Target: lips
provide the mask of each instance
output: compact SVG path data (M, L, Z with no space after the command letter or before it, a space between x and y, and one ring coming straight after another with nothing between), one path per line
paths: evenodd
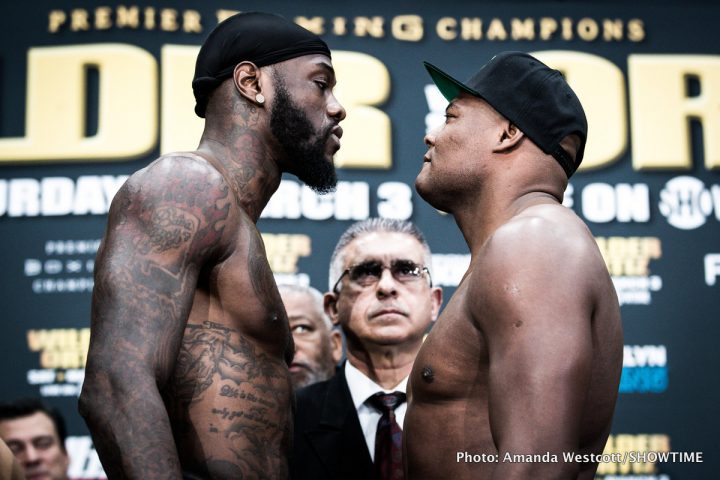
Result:
M343 128L338 125L337 125L331 129L331 134L335 135L339 141L343 134Z
M292 362L289 368L290 373L291 372L297 372L303 370L310 370L309 366L303 363L299 362Z
M343 134L343 129L339 126L334 126L330 131L328 135L328 143L334 143L333 149L335 153L339 150L341 145L340 140Z
M26 479L31 480L39 480L50 479L51 475L47 472L42 472L30 473L26 473Z
M372 311L370 317L371 319L387 315L393 315L406 316L409 314L405 310L400 308L394 307L385 307Z

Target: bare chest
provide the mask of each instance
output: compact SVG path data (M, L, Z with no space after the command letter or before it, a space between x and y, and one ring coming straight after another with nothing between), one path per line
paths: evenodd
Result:
M463 401L469 396L476 398L485 395L487 380L488 357L486 343L481 333L474 325L465 307L466 297L466 290L461 286L453 296L426 339L416 359L410 379L413 401L436 403L456 400Z
M208 269L206 274L201 276L188 324L201 325L207 321L229 329L236 335L253 344L264 352L277 357L292 357L293 347L287 316L272 273L268 263L262 241L256 230L236 242L230 255L222 261Z

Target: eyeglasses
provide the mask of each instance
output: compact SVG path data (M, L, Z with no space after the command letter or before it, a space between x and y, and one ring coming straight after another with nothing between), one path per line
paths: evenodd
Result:
M346 269L339 277L332 290L336 295L339 291L338 288L343 278L347 275L352 283L364 288L376 284L380 279L384 269L389 269L394 279L402 283L410 283L419 280L426 273L431 288L432 286L432 280L428 268L417 264L409 260L393 260L389 267L378 261L368 261L357 264Z

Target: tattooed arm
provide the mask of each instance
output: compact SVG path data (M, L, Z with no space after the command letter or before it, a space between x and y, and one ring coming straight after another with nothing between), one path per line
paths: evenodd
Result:
M92 332L85 380L80 401L80 410L88 425L104 467L110 478L180 478L180 465L167 413L159 392L173 371L201 269L216 256L230 208L230 194L219 174L205 164L190 158L164 157L131 177L115 197L110 211L106 235L97 257L92 305Z

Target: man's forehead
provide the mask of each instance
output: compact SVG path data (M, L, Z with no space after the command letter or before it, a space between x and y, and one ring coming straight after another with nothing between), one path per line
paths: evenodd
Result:
M309 55L305 55L284 61L275 65L282 65L291 68L315 68L325 70L334 75L334 67L329 56L321 54L311 54Z
M411 260L417 262L421 260L424 254L422 244L413 236L407 233L379 231L367 233L357 237L348 246L345 253L345 257L346 263L351 264L367 260L379 260L388 262L394 260Z
M289 287L285 287L281 286L279 289L283 301L301 302L305 302L312 303L313 299L312 294L308 291L296 290Z
M55 427L51 418L43 412L37 412L32 415L10 419L0 421L0 432L4 436L19 436L23 438L31 438L44 435L56 436Z
M310 293L297 291L282 291L281 296L289 317L293 317L301 315L316 316L321 314L320 307L314 297Z
M454 108L471 108L480 106L487 107L491 107L485 100L480 97L470 94L466 92L459 92L461 93L447 104L446 110Z

